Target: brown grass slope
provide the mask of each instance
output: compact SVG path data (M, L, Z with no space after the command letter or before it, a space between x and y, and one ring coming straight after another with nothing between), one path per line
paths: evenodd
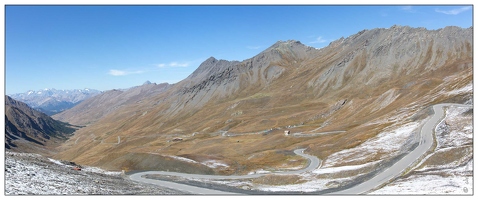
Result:
M134 104L141 103L141 100L161 93L169 88L170 84L166 83L158 84L153 83L151 84L146 84L131 88L125 91L119 90L112 90L104 92L94 97L87 99L76 106L68 110L52 116L52 118L59 120L68 122L71 124L80 125L82 126L91 124L106 115L124 106Z
M257 169L275 169L297 166L296 160L302 160L293 154L292 150L301 147L308 147L308 153L324 158L335 152L356 146L379 133L388 126L416 120L413 115L431 104L447 101L461 101L471 98L470 94L451 96L445 92L465 86L472 82L472 28L447 27L439 30L394 26L387 29L364 30L347 38L342 38L319 50L302 44L297 41L279 41L253 58L238 62L223 61L209 58L192 75L160 94L141 99L141 103L124 105L87 127L82 129L68 142L62 146L62 152L56 157L86 164L102 166L112 169L167 169L156 165L134 166L131 158L162 162L166 155L182 156L201 162L209 160L217 160L230 166L215 169L217 173L245 173ZM306 137L283 136L286 129L293 132L314 133L340 130L344 132ZM384 120L403 112L407 113L408 118L391 121ZM183 141L171 141L178 136ZM372 123L382 119L383 123Z

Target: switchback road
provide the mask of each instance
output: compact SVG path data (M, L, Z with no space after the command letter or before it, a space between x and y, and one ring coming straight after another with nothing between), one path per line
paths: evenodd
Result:
M434 115L425 123L420 132L420 138L419 145L411 152L402 158L390 167L372 178L351 188L328 194L340 195L361 194L366 193L388 182L394 178L399 176L407 169L419 160L431 147L433 143L433 134L437 125L444 118L444 111L443 107L448 106L461 106L472 107L472 105L454 104L448 103L444 104L438 104L433 106ZM236 194L227 192L192 186L166 181L164 181L144 178L141 176L158 174L163 175L177 176L187 178L214 179L239 179L258 178L267 174L253 174L237 176L204 175L196 174L189 174L176 172L156 171L147 171L130 175L130 179L140 182L154 184L187 192L195 194L216 194L221 195ZM298 174L319 168L321 161L316 157L302 153L306 149L298 149L293 152L309 160L309 165L305 168L300 170L292 171L276 172L271 174Z
M220 179L239 179L258 178L267 174L259 174L237 175L230 176L212 175L191 174L175 172L159 171L147 171L143 172L132 174L129 178L134 181L158 185L195 194L212 194L221 195L236 194L227 192L199 187L176 183L172 182L143 178L144 175L165 175L176 176L186 178L194 178L215 180ZM291 171L275 172L270 174L289 175L294 174L298 174L309 171L319 168L321 162L317 157L305 154L302 152L306 149L297 149L293 151L298 155L306 158L310 161L307 167L301 170Z

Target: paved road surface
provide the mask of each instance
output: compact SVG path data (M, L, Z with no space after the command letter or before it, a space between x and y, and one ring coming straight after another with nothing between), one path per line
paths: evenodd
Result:
M379 174L365 182L357 185L351 188L329 194L345 195L356 194L363 194L371 190L380 186L403 173L406 169L416 162L433 144L433 133L437 125L442 119L444 115L444 106L461 106L472 107L471 105L453 104L438 104L433 106L434 114L423 126L420 132L420 141L418 146L411 152L398 161L393 165ZM222 195L235 194L232 193L209 189L170 182L143 178L142 176L148 174L157 174L177 176L188 178L221 179L237 179L256 178L266 175L264 174L253 174L238 176L201 175L197 174L188 174L175 172L155 171L148 171L130 175L130 178L135 181L156 184L165 187L176 189L195 194L217 194ZM320 164L320 160L316 157L302 153L306 149L298 149L293 152L308 159L309 163L308 167L295 171L291 171L277 172L272 174L297 174L313 170L319 168Z
M448 104L438 104L433 106L434 114L425 124L422 128L420 133L421 137L419 144L414 150L390 167L381 173L372 178L367 181L357 185L351 188L328 194L342 194L346 195L355 194L363 194L383 184L400 175L409 167L414 163L432 146L433 142L433 133L436 127L441 120L444 116L444 106L461 106L472 107L471 105L455 104Z
M177 176L187 178L192 178L215 179L239 179L258 178L267 174L255 174L243 175L231 176L211 175L191 174L175 172L159 171L147 171L130 175L130 179L136 181L146 183L154 184L162 186L195 194L204 194L211 195L209 194L223 195L236 194L232 193L215 190L199 187L186 185L172 182L144 178L141 176L148 175L156 175L154 174ZM294 150L296 154L306 158L309 160L309 164L306 168L299 170L294 171L290 171L276 172L271 174L298 174L309 171L317 169L320 165L320 161L317 157L305 154L302 152L306 149L298 149Z

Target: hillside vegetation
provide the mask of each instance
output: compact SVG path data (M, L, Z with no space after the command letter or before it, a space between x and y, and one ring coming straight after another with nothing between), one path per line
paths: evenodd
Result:
M224 61L211 57L204 62L187 78L176 84L167 86L147 95L148 90L136 89L137 96L127 92L110 91L89 99L55 117L74 124L89 125L79 130L62 146L56 158L113 170L160 170L183 171L194 170L201 173L242 174L261 169L274 170L302 166L301 158L291 152L298 148L307 148L306 152L324 159L337 152L355 147L374 137L385 130L424 119L429 115L427 108L434 104L444 102L464 102L472 98L472 93L449 93L472 84L473 78L472 28L447 27L436 30L403 26L394 26L387 29L364 30L346 38L342 38L321 49L309 47L297 41L280 41L252 58L242 61ZM378 151L376 156L359 161L345 160L341 163L357 165L397 155ZM119 93L107 101L123 103L102 104L100 99L113 92ZM414 145L413 137L403 144L400 151L405 151ZM199 163L212 162L223 164L208 168ZM197 162L185 162L170 156L186 158ZM284 130L290 130L291 135L284 135ZM172 160L178 164L164 164Z

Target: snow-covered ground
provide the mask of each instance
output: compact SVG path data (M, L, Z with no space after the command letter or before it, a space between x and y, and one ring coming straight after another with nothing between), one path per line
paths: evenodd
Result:
M473 115L469 108L451 106L447 109L445 119L441 121L436 130L436 138L437 144L435 150L406 175L395 180L381 188L368 194L385 194L389 195L406 194L459 194L469 195L473 193L473 128L472 121ZM46 158L35 154L27 154L6 152L5 167L5 195L34 194L130 194L180 194L180 192L155 186L142 185L123 178L120 172L110 172L91 167L83 167L81 171L74 171L68 163ZM292 191L311 192L338 187L368 173L384 159L395 156L406 151L404 144L410 145L416 138L415 136L422 122L410 122L405 124L397 123L376 136L353 148L340 151L333 154L324 160L320 168L306 173L299 174L302 182L297 184L283 185L266 185L255 183L251 180L199 180L243 188L274 192L275 191ZM230 166L214 160L200 162L187 158L175 156L169 157L187 162L202 164L213 168ZM437 162L441 155L451 155L446 162ZM259 170L253 173L269 173L269 171Z
M420 124L416 122L410 122L410 123L397 127L386 130L375 137L361 144L356 147L350 149L346 149L335 153L326 158L322 167L323 168L326 168L338 165L343 165L343 161L352 162L359 162L363 163L369 160L374 157L378 154L382 154L381 159L387 157L391 157L398 154L402 152L403 148L403 144L411 137L414 130L418 129ZM318 169L323 170L325 169Z
M441 121L436 130L436 134L437 146L434 152L426 157L418 166L410 175L396 180L382 188L370 193L371 194L440 194L469 195L473 194L473 146L472 148L473 137L472 114L465 114L470 108L457 107L453 106L447 109L445 119ZM433 156L442 155L448 152L458 152L451 155L451 158L439 158L440 162L432 161Z
M470 108L452 107L446 111L446 117L437 127L437 149L416 166L421 166L414 170L407 176L397 179L384 187L370 193L371 194L471 194L473 190L472 183L473 179L472 139L473 135L472 114L465 114ZM398 124L390 127L381 133L356 147L337 152L325 159L322 167L313 171L299 175L304 182L298 184L284 185L264 185L253 183L249 181L210 181L215 183L247 187L264 191L293 191L312 192L337 187L368 173L370 169L376 166L386 158L389 158L407 150L403 148L403 144L412 144L417 137L413 136L419 131L421 122L411 122L402 125ZM438 153L445 153L452 148L466 148L470 146L465 153L458 158L445 164L428 165L422 166L425 161L430 157ZM366 160L381 152L380 159L372 162ZM346 164L353 161L360 164Z
M196 161L188 158L177 156L173 156L172 155L168 156L168 157L178 160L191 163L199 163Z
M459 194L469 195L473 194L473 178L471 174L466 175L461 173L467 171L471 173L472 168L467 166L472 166L472 161L464 167L454 169L435 171L435 173L422 173L404 178L401 178L376 191L369 193L372 194L389 194L394 195L398 194L403 195L409 194L418 195L430 194L428 195L438 194L442 195L444 194L461 195ZM436 174L441 171L445 176Z
M453 95L465 93L472 93L473 91L473 83L470 83L465 86L459 89L450 91L449 93L448 91L448 95Z
M276 191L287 191L312 192L331 188L335 188L346 182L350 182L360 176L365 175L370 171L366 168L372 168L383 160L371 161L366 162L377 153L383 153L385 157L390 157L403 151L403 144L413 137L413 132L420 127L420 123L416 122L411 122L407 124L394 126L387 129L373 138L353 148L344 150L333 154L324 160L320 168L306 173L298 174L304 182L298 184L284 185L265 185L253 183L248 180L223 180L219 181L211 180L209 182L221 184L226 184L232 186L247 186L254 189L273 192ZM251 173L270 173L269 171L259 170ZM351 162L356 162L362 164L356 164L346 165ZM345 160L347 163L343 164Z
M225 168L229 167L229 165L219 162L215 160L210 160L206 161L200 163L211 168L225 167Z
M114 195L119 194L123 195L128 194L154 195L171 194L183 194L185 193L152 185L145 185L131 181L122 177L121 172L110 172L97 168L83 166L81 171L77 171L73 170L73 166L66 163L44 157L37 154L19 153L5 151L5 195L82 195L89 194Z
M206 166L212 168L226 168L230 166L228 165L215 160L209 160L201 162L198 162L194 160L187 158L178 156L174 156L170 155L168 157L178 160L191 163L198 163Z
M352 165L336 167L331 167L318 169L313 171L313 173L320 174L327 174L338 173L346 171L358 170L372 165L376 164L381 161L376 161L372 162L358 165Z

